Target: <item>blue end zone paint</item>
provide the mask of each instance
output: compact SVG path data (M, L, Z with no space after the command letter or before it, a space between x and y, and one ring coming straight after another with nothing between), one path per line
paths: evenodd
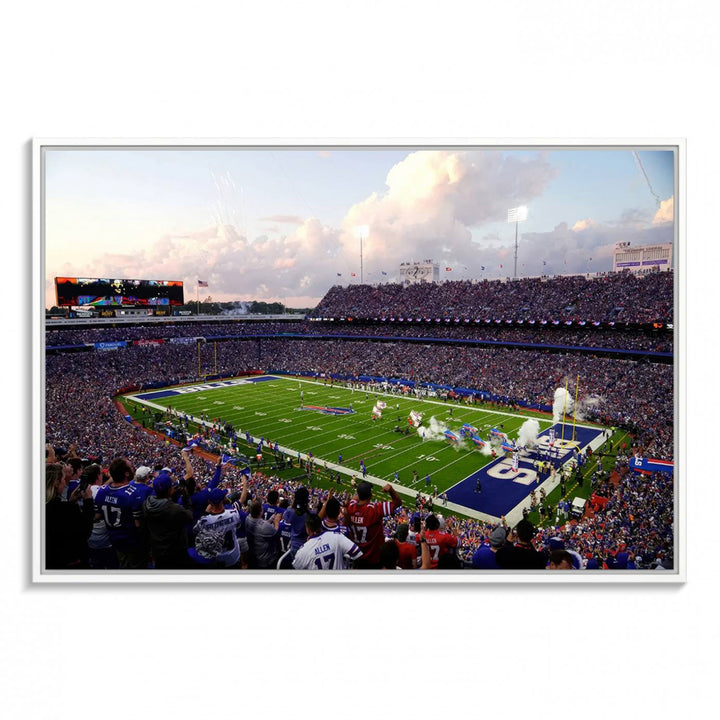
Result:
M217 381L196 385L154 391L135 395L134 397L143 400L151 400L206 391L224 387L228 387L261 382L277 380L279 378L272 376L261 376L238 379L234 379Z
M517 473L512 473L512 455L499 458L471 475L447 491L448 500L459 505L496 517L506 515L547 477L539 478L533 466L534 461L540 457L551 460L557 467L572 458L574 448L581 450L602 433L602 429L576 427L574 444L567 438L572 436L572 428L565 426L565 440L560 439L563 433L562 424L555 425L556 439L555 445L560 447L559 456L548 458L534 452L526 456L520 454ZM538 446L542 452L548 449L548 430L544 430L538 437ZM481 484L481 493L476 492L478 479Z

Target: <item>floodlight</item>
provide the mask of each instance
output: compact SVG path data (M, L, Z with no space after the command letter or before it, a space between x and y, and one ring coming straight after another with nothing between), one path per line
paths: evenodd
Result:
M527 206L518 206L518 207L509 209L507 215L507 222L521 222L527 220L528 210Z

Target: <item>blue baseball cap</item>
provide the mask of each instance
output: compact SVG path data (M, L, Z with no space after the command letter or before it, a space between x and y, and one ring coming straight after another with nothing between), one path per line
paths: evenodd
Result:
M153 481L153 488L156 493L161 492L166 492L170 490L173 484L172 480L169 474L164 472L159 473Z
M228 489L214 488L209 493L209 503L214 505L218 505L222 503L228 493Z

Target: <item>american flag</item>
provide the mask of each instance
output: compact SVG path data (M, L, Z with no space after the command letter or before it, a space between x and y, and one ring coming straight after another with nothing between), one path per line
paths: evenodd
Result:
M208 287L208 283L205 281L198 280L198 287Z

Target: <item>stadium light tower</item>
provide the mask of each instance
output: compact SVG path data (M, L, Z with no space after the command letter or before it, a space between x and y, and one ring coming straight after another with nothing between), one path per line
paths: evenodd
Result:
M516 228L515 243L514 266L514 277L517 278L517 264L518 242L518 223L527 219L528 210L526 206L519 206L519 207L508 209L507 222L515 222Z
M361 279L360 281L363 285L363 240L367 239L369 235L369 225L360 225L355 227L354 231L355 235L360 241L360 273Z

